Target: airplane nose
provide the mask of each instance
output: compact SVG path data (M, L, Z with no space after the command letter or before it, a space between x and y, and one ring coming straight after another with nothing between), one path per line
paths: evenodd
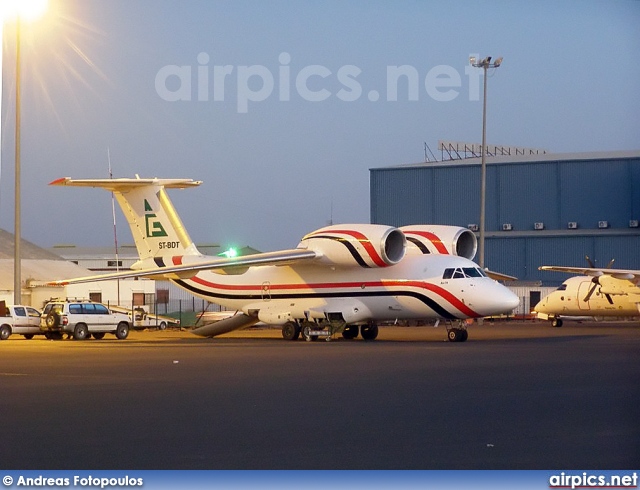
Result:
M537 303L533 309L533 311L537 312L546 313L547 298L545 297Z
M507 298L506 300L505 298L505 303L510 310L512 310L518 307L520 303L520 299L517 295L507 288L506 288L509 294Z
M485 315L487 316L499 314L506 314L510 313L519 306L520 300L518 296L509 289L501 284L495 283L495 287L493 291L489 292L491 299L487 305L491 311Z

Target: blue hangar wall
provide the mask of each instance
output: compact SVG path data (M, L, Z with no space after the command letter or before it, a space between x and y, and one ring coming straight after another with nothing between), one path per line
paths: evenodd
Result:
M614 267L640 269L640 230L637 226L640 216L640 151L620 152L487 157L487 182L485 228L485 265L492 270L515 276L520 280L539 282L551 286L558 285L567 278L567 274L538 271L540 265L587 266L585 254L601 267L605 267L611 259L615 259ZM481 162L479 158L370 169L371 222L396 226L411 224L448 224L466 227L479 222Z

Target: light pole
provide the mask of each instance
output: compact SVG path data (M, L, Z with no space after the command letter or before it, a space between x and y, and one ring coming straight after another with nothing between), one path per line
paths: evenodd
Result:
M2 39L4 21L15 18L16 22L16 71L15 75L16 89L15 142L15 175L14 244L14 304L22 304L21 287L21 193L20 135L21 119L21 66L20 39L21 19L33 20L40 16L47 10L48 0L10 0L4 2L0 11L0 39ZM0 54L0 71L2 66L2 58ZM2 88L2 80L0 80L0 95ZM0 143L2 141L0 132Z
M486 114L487 92L487 70L490 68L496 68L501 65L503 58L499 57L495 62L491 63L491 57L489 56L479 61L473 56L469 58L471 66L482 68L484 73L483 82L483 119L482 138L481 161L481 178L480 211L479 238L479 266L484 269L485 265L485 220L486 198Z
M16 82L15 93L16 97L15 112L15 182L14 186L15 196L14 223L14 303L17 305L22 304L21 287L21 180L20 143L21 111L21 105L20 88L21 84L20 43L20 17L17 15L16 24Z

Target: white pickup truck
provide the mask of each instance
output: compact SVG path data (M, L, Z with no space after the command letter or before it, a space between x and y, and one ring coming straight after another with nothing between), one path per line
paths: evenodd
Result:
M16 305L10 306L5 306L0 303L0 340L5 340L9 338L11 334L17 334L22 335L27 339L31 339L34 335L43 333L40 328L40 321L41 313L36 309L29 306Z

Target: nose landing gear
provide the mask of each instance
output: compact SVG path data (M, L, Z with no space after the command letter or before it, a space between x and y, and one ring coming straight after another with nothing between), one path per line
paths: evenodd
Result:
M466 324L464 320L460 320L456 326L447 327L447 337L449 341L454 342L463 342L467 340L468 336L468 332L466 328Z

